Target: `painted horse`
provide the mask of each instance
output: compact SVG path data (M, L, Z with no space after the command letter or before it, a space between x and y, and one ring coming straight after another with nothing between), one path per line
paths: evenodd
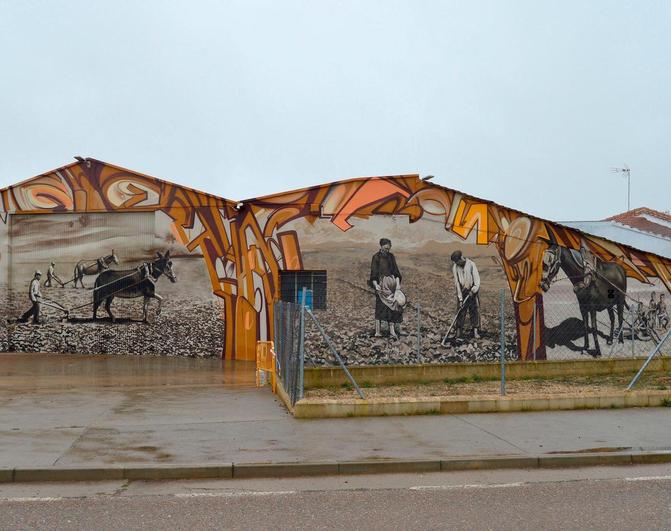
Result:
M100 257L93 261L89 260L81 260L75 265L73 278L75 289L77 286L77 282L81 283L82 288L86 288L83 282L83 277L86 276L95 275L107 270L111 264L119 264L119 261L113 249L112 254Z
M111 311L111 305L114 297L129 298L143 297L143 322L147 322L149 300L154 299L158 300L157 316L161 314L161 305L163 298L156 292L155 283L163 275L167 276L170 281L174 283L177 279L173 269L169 250L164 254L156 253L157 258L150 262L146 262L135 269L125 270L108 270L101 273L96 280L93 295L93 319L97 319L97 310L101 303L105 301L105 309L113 323L115 318Z
M620 264L606 262L599 263L590 283L585 287L585 269L579 252L553 244L544 254L541 287L544 292L548 291L555 276L561 268L573 285L578 301L584 328L584 343L583 352L588 352L589 346L588 333L591 325L595 349L593 356L597 357L601 355L597 334L597 324L596 313L606 309L610 319L610 331L607 341L608 346L612 344L614 332L614 306L617 310L619 331L622 331L623 317L623 310L627 305L625 300L627 285L627 280L624 268ZM622 333L618 338L618 342L623 342Z

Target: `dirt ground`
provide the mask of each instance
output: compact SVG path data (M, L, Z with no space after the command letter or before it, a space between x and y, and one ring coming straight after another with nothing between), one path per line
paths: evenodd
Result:
M88 305L72 311L69 320L64 321L62 312L43 305L43 324L15 323L15 319L30 306L27 295L30 272L40 265L26 265L26 278L16 279L9 289L9 306L0 310L0 351L100 354L162 355L194 357L217 357L221 355L225 334L223 301L212 295L201 258L195 257L173 258L177 282L172 284L165 276L156 282L156 292L164 297L161 314L157 316L157 301L150 301L148 323L142 323L142 298L130 299L115 298L112 307L117 322L112 323L102 306L98 311L98 320L92 321L92 307ZM92 292L95 276L89 276L83 281L89 289L73 288L71 283L64 287L41 287L42 296L69 308L92 302ZM59 264L63 281L72 277L71 264ZM134 266L129 263L123 263L113 268L123 270Z
M367 398L399 397L455 397L459 396L470 397L496 398L500 396L500 380L483 381L473 377L453 380L447 379L440 382L424 382L402 385L374 386L367 382L358 382ZM631 380L634 374L628 375L577 377L565 377L553 379L538 379L508 380L506 386L506 395L511 396L532 396L536 398L548 395L575 394L586 395L603 394L611 392L622 392ZM359 397L349 384L341 387L334 387L314 389L306 389L305 398L354 398ZM652 373L642 377L634 388L638 390L671 390L671 375L664 373Z

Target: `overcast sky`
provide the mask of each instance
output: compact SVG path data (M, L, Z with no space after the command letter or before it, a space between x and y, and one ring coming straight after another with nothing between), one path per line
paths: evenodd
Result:
M440 184L550 219L597 219L626 210L626 181L610 168L627 163L632 169L632 207L671 208L671 28L671 1L634 1L352 1L66 1L0 0L0 187L69 163L74 155L90 156L237 200L322 182L360 176L409 173L432 174Z

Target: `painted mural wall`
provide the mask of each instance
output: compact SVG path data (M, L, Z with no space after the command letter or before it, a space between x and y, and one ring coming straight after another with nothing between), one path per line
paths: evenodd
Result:
M316 312L330 336L351 363L407 363L443 361L490 361L498 355L498 296L502 288L506 291L505 326L508 357L514 359L559 359L599 355L620 356L645 353L668 326L666 303L659 304L660 296L667 298L671 282L671 262L550 223L419 180L416 175L347 181L248 201L246 209L253 214L270 245L282 249L281 240L290 238L299 252L284 258L283 268L324 269L328 271L328 310ZM326 347L314 331L307 343L308 357L318 364L327 360ZM476 271L480 281L469 302L461 304L465 299L463 270ZM379 250L394 255L382 276L374 263ZM420 306L420 346L417 350L416 307ZM466 259L455 276L454 251ZM400 287L405 305L394 306L393 295ZM457 330L444 338L456 316ZM386 276L392 277L391 284L379 289ZM385 296L389 301L381 310L381 302Z
M253 360L256 340L272 339L273 303L279 296L280 270L326 269L328 277L328 308L316 313L351 363L409 363L490 359L496 350L499 291L506 289L506 331L509 359L554 359L588 354L630 355L630 347L642 352L668 324L658 297L671 289L671 262L565 228L407 176L350 180L246 201L241 205L88 158L0 192L0 285L7 310L0 338L2 349L78 350L125 353L135 341L119 342L133 326L151 338L140 350L157 354L218 355ZM29 294L34 270L55 261L59 281L71 281L78 260L84 260L93 273L84 277L85 288L45 286L45 277L39 283L42 295L71 312L65 320L58 307L42 308L46 323L18 322L32 307ZM308 339L308 354L316 364L329 361L314 330ZM110 286L127 291L128 299L116 294L110 310L119 315L114 323L104 308ZM421 356L416 356L417 304L420 308ZM597 324L584 349L585 321ZM98 301L100 322L93 323L92 306ZM113 256L117 258L102 269L97 260ZM145 295L148 300L148 323L143 323ZM446 340L444 335L457 315L456 325ZM117 271L132 275L130 287ZM154 292L163 298L160 316ZM154 282L146 276L161 270ZM612 346L609 314L613 316Z
M12 215L9 221L10 277L6 285L9 300L2 313L8 325L7 349L11 351L44 351L51 352L156 354L194 356L220 356L224 338L223 302L213 296L202 255L190 252L175 240L165 214L157 212L94 213L57 213L49 215L24 214ZM36 273L41 273L38 287L41 299L36 313L30 299Z
M197 210L224 207L223 201L94 161L70 165L1 192L3 210L0 238L0 295L4 303L0 312L0 345L3 351L102 353L117 353L145 355L222 356L226 335L224 299L215 295L202 248L193 241L204 231L194 215Z

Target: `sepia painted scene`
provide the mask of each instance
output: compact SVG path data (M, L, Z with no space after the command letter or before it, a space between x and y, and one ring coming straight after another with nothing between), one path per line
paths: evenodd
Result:
M297 230L302 234L302 255L305 268L327 270L327 310L315 310L315 314L347 363L369 365L468 362L492 362L500 359L500 294L504 293L504 351L507 360L518 360L515 317L510 292L496 246L465 242L445 232L441 226L426 219L411 225L402 217L377 216L355 222L354 228L346 232L334 230L332 225L320 223L307 227L297 224ZM539 342L546 347L546 359L561 360L601 357L631 357L646 355L670 326L666 301L669 293L659 279L627 279L622 266L593 259L585 248L581 251L562 250L567 256L561 263L559 249L551 247L547 254L556 254L558 262L542 274L539 289L544 291L542 309L533 318L540 322ZM380 251L388 253L394 274L399 274L403 303L377 317L383 296L371 281L372 262ZM454 253L471 262L478 274L477 308L472 313L467 302L457 300ZM308 320L306 336L306 362L318 365L335 363L325 341L314 325Z
M12 262L11 273L5 286L8 294L8 304L2 311L2 351L65 352L88 354L109 353L139 355L175 355L193 357L220 357L224 340L223 302L213 296L202 257L180 248L170 230L170 223L152 212L128 214L56 214L48 216L12 216L9 234Z
M364 220L358 220L350 231L344 233L327 223L316 224L309 228L299 227L307 232L301 239L304 265L307 269L323 269L327 271L327 310L315 310L315 314L347 363L372 365L495 361L500 358L499 327L499 293L508 286L494 246L480 246L461 241L445 232L440 224L426 220L410 225L404 217L377 216ZM390 249L401 277L400 288L405 298L405 304L393 314L393 326L383 319L377 319L380 295L371 282L371 265L373 258L380 250L379 241L382 237L390 241ZM456 250L475 264L480 277L477 316L479 323L476 338L471 315L463 310L457 319L459 304L456 291L451 256ZM306 329L306 362L318 365L334 363L326 344L314 325L309 320ZM517 360L514 311L508 295L505 305L506 359Z

